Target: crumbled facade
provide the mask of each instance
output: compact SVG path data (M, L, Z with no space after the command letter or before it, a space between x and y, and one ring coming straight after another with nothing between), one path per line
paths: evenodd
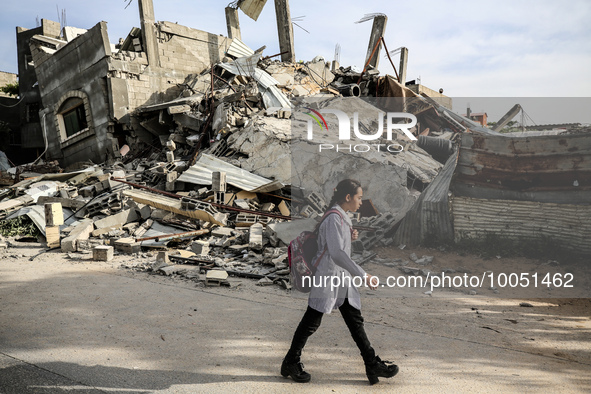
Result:
M118 157L120 148L124 145L142 138L149 142L155 137L138 125L132 125L130 113L140 106L152 104L178 98L185 84L213 63L221 60L232 40L228 38L168 22L155 23L151 1L140 1L141 29L133 29L128 39L132 45L122 44L118 50L112 47L109 40L106 22L100 22L86 32L68 41L63 37L45 34L44 30L32 36L30 46L42 103L44 108L41 112L48 140L47 159L57 159L65 165L88 160L99 162Z

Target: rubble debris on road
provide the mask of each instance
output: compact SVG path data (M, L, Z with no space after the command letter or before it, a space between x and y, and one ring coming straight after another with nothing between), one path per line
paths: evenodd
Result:
M153 7L140 7L141 28L134 28L117 46L109 44L105 21L88 30L79 30L78 38L70 37L71 27L60 33L59 24L47 20L26 38L18 33L19 45L29 51L39 80L40 114L48 129L45 159L1 173L0 206L0 230L4 236L32 236L49 248L61 247L62 253L91 253L95 261L113 261L117 255L167 252L148 264L140 263L135 267L167 275L180 275L212 285L227 285L227 275L254 278L260 286L275 284L289 290L288 243L304 229L311 229L325 210L334 185L325 182L353 171L367 183L363 185L373 198L365 200L360 212L350 216L360 236L352 245L353 259L362 264L376 256L370 249L397 242L403 250L407 237L392 237L415 202L426 204L424 191L438 187L447 199L449 186L438 175L452 176L457 143L471 132L492 133L486 128L451 111L451 99L419 84L405 81L407 48L396 76L381 75L377 68L387 17L382 14L369 15L361 21L375 19L364 70L327 61L320 55L307 62L295 62L292 33L280 31L281 54L263 57L263 48L254 51L241 41L236 8L226 8L229 38L166 22L154 23ZM327 152L327 162L337 162L342 174L317 162L317 151L328 135L323 135L313 142L298 136L306 123L299 120L303 106L359 111L359 127L367 131L379 123L363 115L386 110L381 99L416 118L417 122L408 132L417 139L398 140L402 151L370 151L361 160L352 152ZM263 7L247 0L239 7L255 20ZM433 256L410 257L418 266L431 264ZM401 228L411 237L416 229L406 221ZM415 273L423 270L405 266L400 269Z

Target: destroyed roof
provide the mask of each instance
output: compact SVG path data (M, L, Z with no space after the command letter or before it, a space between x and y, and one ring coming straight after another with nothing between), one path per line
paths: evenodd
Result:
M269 192L281 189L284 185L256 175L228 163L213 156L203 153L198 159L195 165L191 167L178 178L179 181L184 182L201 185L212 185L212 173L218 171L225 172L228 184L239 188L243 190L254 192Z

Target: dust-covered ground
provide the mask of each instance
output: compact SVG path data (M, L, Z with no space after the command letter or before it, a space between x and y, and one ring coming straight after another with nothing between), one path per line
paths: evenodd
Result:
M230 278L230 287L206 287L201 281L157 274L130 268L154 261L153 255L118 255L109 263L91 261L90 254L49 252L33 257L44 249L16 244L0 253L0 393L54 392L256 392L295 391L348 392L398 390L405 392L532 391L583 392L591 390L591 301L586 298L551 298L553 290L543 289L544 298L521 297L519 288L434 288L396 288L360 289L367 332L380 357L396 362L402 371L394 379L381 379L380 385L368 386L360 356L338 312L325 316L321 328L310 338L302 359L313 378L309 384L296 384L279 376L279 366L306 305L306 300L276 286L256 286L257 280ZM435 273L445 270L452 275L479 275L490 270L534 273L541 270L564 273L570 272L569 262L505 257L484 259L473 255L430 249L390 247L376 250L379 255L363 269L383 279L404 274L400 267L417 268ZM418 264L409 258L413 252L418 257L433 256L432 263ZM588 283L584 268L577 271L581 287Z

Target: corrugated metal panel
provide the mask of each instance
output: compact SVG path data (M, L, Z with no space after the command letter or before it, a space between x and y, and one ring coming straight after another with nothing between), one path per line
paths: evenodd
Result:
M241 41L237 38L232 38L232 42L227 51L227 54L238 58L250 56L254 55L254 51Z
M531 137L509 137L505 135L486 135L474 133L467 133L462 135L461 149L457 167L452 184L452 189L455 195L478 198L508 198L516 200L585 204L591 204L591 134L550 135Z
M227 183L231 185L247 191L273 191L282 188L284 185L254 174L228 163L213 156L205 154L201 154L195 165L191 167L178 178L178 181L202 185L212 185L212 173L217 171L226 172L226 177Z
M256 21L258 18L267 1L268 0L244 0L239 3L239 6L245 14L251 18Z
M264 104L266 108L277 107L286 108L290 108L291 104L289 100L281 90L275 86L270 86L266 91L262 92L262 96Z
M403 219L394 237L395 242L401 244L421 244L427 242L445 242L453 240L453 229L449 207L448 195L449 187L456 165L457 157L457 153L450 157L443 168L433 181L429 184Z
M268 73L256 67L260 54L256 54L256 55L240 58L231 63L221 63L219 66L236 75L249 76L258 82L263 97L263 101L266 108L273 107L291 107L291 103L285 94L275 86L280 83Z
M550 238L560 244L579 253L591 254L591 206L568 204L543 203L524 201L476 199L465 197L452 197L452 204L455 241L468 238L482 238L489 234L517 241L542 241Z

